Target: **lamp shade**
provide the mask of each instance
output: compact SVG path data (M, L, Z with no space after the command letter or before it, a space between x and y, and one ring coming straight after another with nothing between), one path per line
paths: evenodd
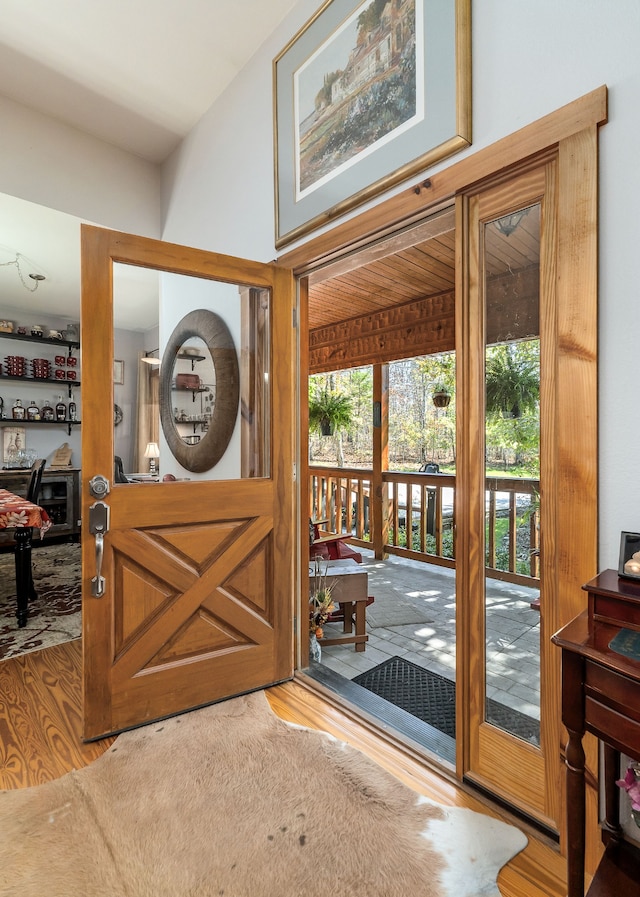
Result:
M151 442L147 444L144 454L144 458L159 458L159 449L158 444L154 442Z

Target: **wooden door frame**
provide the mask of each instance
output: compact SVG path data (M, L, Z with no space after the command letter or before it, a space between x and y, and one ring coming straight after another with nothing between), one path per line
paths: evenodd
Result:
M458 329L458 356L464 360L463 374L465 394L465 413L458 425L458 484L466 497L464 537L468 545L457 566L457 591L466 597L458 612L465 620L462 649L458 654L458 682L468 699L457 701L456 730L462 736L458 755L458 773L532 814L550 829L558 829L561 817L557 776L559 732L558 698L544 686L559 679L558 652L552 649L550 637L557 628L555 624L557 607L553 578L546 574L555 567L558 507L555 475L561 466L557 457L553 411L557 380L554 369L558 336L555 324L556 294L556 160L552 160L495 184L483 184L480 189L461 199L467 224L463 268L465 315L459 302L461 325ZM485 539L485 442L484 362L486 349L485 310L487 301L483 275L482 222L499 217L503 209L538 204L542 210L539 302L542 379L540 477L543 484L543 542L541 584L544 596L541 609L540 660L542 689L540 701L543 722L540 747L536 748L485 722L486 596ZM527 768L526 776L509 775L509 768ZM584 310L585 319L592 316L588 303ZM552 713L546 714L546 705L552 706Z
M576 451L576 434L580 433L580 443L590 448L578 471L561 471L556 486L558 493L557 526L565 541L553 547L559 562L555 570L554 590L558 597L554 625L561 626L585 607L586 598L578 585L588 580L597 570L597 415L577 420L581 403L561 385L578 380L581 386L579 399L593 394L597 384L596 357L597 333L575 334L572 330L572 313L580 305L590 308L596 321L597 289L597 247L598 129L608 121L607 89L604 85L488 146L425 178L375 206L281 255L276 262L292 269L300 284L301 303L300 356L302 375L308 358L307 292L306 275L348 253L353 254L375 240L391 235L456 202L456 284L458 332L464 320L468 291L463 261L468 239L468 222L462 196L484 181L501 175L507 177L529 165L537 165L552 157L557 158L558 188L556 295L558 299L557 324L561 347L556 366L557 456ZM589 797L590 866L599 852L597 832L597 794L593 788ZM301 533L306 532L308 461L301 451L300 462L302 508L300 512ZM579 551L571 544L568 536L577 519L583 520ZM545 686L560 699L559 657L553 679ZM468 539L461 530L456 553L463 558L469 547ZM300 402L301 435L306 433L306 391ZM597 759L592 746L588 763L597 781ZM457 622L458 632L471 624L462 610ZM559 745L557 781L561 790L562 776ZM462 755L456 772L461 779L465 768ZM378 736L399 742L391 733L377 732ZM465 404L464 388L458 392L459 405ZM306 559L302 550L301 567Z

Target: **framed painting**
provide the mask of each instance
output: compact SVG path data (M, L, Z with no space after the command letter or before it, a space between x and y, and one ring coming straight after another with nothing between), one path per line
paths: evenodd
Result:
M279 54L273 62L276 248L282 247L471 144L471 57L470 0L328 0Z
M18 454L26 449L26 432L24 427L3 427L3 464L11 466L19 466L18 459Z
M124 361L113 359L113 381L115 385L124 385Z

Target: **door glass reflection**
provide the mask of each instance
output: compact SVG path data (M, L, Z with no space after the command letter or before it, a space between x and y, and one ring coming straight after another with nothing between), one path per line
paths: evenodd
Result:
M269 476L271 463L270 330L271 291L117 263L114 267L113 286L114 316L114 482L169 482L174 480L227 479ZM229 336L228 344L221 349L213 337L190 332L168 358L165 349L182 321L202 310L203 318L215 316ZM215 441L216 423L223 411L231 436L222 451L212 452L216 460L189 465L190 456L175 451L175 442L201 456L207 456L207 446ZM230 409L229 386L219 374L227 370L230 352L239 375L239 394ZM171 426L169 443L164 433L168 420ZM170 376L163 375L166 364L170 366Z
M486 333L485 360L485 662L485 721L533 744L540 745L540 429L540 326L539 322L540 208L537 204L484 224L484 286Z

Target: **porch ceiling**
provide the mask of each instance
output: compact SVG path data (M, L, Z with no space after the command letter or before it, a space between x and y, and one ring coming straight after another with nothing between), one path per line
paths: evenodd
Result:
M309 278L309 329L313 330L364 316L418 299L434 296L455 289L455 216L452 208L404 232L382 240L311 274ZM507 273L514 274L539 264L539 237L536 231L536 216L528 215L520 224L516 232L507 237L496 231L492 236L492 255L487 260L487 273L490 278L498 278Z

